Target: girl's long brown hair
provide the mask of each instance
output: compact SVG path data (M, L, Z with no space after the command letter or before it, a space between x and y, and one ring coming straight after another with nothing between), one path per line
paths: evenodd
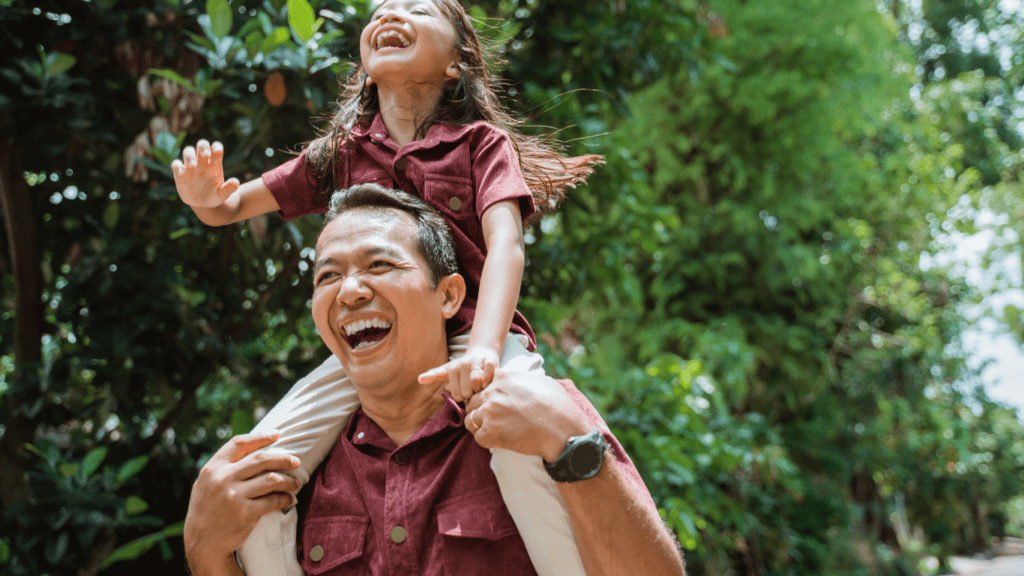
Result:
M457 62L461 72L460 79L445 86L436 111L419 126L416 136L421 139L433 123L464 125L477 121L483 121L508 133L518 155L523 176L539 211L532 220L539 219L542 214L553 212L564 198L567 190L581 184L592 174L594 166L605 162L601 155L566 156L562 145L550 134L533 136L523 134L516 129L522 124L499 102L479 38L468 16L458 0L433 0L453 25L456 36ZM322 192L332 192L351 183L337 181L339 156L350 153L348 142L350 131L356 122L371 122L380 109L376 85L367 85L368 76L359 64L348 78L338 102L338 109L324 132L309 144L306 162L316 175L318 188Z

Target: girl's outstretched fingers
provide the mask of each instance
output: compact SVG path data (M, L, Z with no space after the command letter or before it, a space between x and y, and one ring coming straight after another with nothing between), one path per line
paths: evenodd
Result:
M224 447L230 446L231 455L228 462L236 463L249 454L263 447L270 445L280 437L280 433L276 431L272 431L264 433L252 433L239 435L232 438Z
M241 185L237 177L224 181L223 164L224 148L220 142L211 143L203 138L197 142L195 147L188 146L183 149L180 159L173 160L171 166L178 194L185 203L196 208L214 208L224 203Z
M446 381L448 380L448 375L445 365L426 371L418 377L418 383L422 385L428 385Z

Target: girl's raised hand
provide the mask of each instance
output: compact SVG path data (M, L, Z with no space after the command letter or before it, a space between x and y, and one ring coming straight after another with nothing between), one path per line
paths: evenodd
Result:
M235 178L224 181L223 164L224 149L220 142L215 142L211 145L207 140L201 139L194 148L188 145L183 151L181 160L175 159L171 165L178 193L184 203L194 207L211 208L219 206L238 189L240 182Z
M499 355L494 351L481 345L468 349L464 355L441 366L430 370L419 376L418 382L423 385L446 381L445 390L457 401L465 400L482 390L490 383L499 364Z

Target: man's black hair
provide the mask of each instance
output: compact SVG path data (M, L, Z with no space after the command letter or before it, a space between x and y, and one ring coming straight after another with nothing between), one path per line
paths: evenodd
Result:
M366 209L383 212L393 210L409 214L417 224L417 249L426 262L431 273L431 286L436 288L441 278L458 272L458 264L453 237L447 223L435 209L420 198L399 190L389 189L373 183L356 185L334 193L331 199L324 223L325 226L340 215L346 212L357 209Z

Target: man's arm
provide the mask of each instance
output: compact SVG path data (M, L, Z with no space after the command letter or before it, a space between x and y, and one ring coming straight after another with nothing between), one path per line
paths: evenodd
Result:
M600 471L593 478L571 483L557 483L565 503L588 576L627 574L685 575L683 561L673 538L659 516L648 493L639 489L629 476L631 464L618 460L609 452ZM589 433L594 423L563 386L550 378L503 373L499 371L490 386L474 396L467 405L469 428L481 446L505 448L526 454L536 454L554 463L570 437Z
M293 503L293 497L287 492L299 489L299 482L295 478L275 471L291 470L299 466L299 459L289 454L269 452L250 453L277 440L277 434L246 434L234 437L217 451L201 470L192 490L184 526L185 553L193 576L243 576L243 572L235 560L234 551L241 546L262 515L285 508Z

